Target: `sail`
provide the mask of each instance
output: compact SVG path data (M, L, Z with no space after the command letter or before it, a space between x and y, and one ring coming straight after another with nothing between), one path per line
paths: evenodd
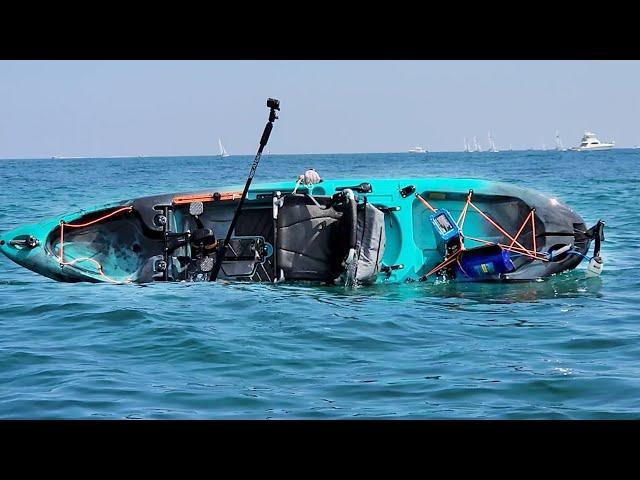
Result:
M478 138L474 136L474 151L479 152L483 151L482 150L481 147L478 142L477 139Z
M497 147L496 149L495 143L492 137L490 132L488 132L489 147L489 151L492 152L498 152Z
M560 151L564 150L562 143L560 139L559 133L560 132L556 131L556 150Z
M224 157L225 157L229 156L228 152L225 149L220 138L219 139L219 150L220 148L219 156Z

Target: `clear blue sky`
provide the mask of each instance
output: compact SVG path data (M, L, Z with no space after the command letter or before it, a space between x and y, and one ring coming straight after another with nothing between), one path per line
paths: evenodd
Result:
M640 145L640 62L636 61L0 61L0 158L28 158L56 156L161 155L204 155L218 153L217 138L221 137L230 153L253 154L268 112L264 102L269 95L281 99L282 111L268 148L274 153L387 152L404 151L418 143L433 151L462 150L464 137L471 139L475 134L485 148L489 129L499 148L540 148L543 141L550 148L557 128L566 147L577 143L584 129L591 129L603 140L614 139L619 147Z

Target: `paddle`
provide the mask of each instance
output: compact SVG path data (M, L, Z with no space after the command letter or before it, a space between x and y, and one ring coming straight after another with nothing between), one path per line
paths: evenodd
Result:
M241 213L242 208L253 178L261 157L262 152L267 143L273 127L273 122L277 119L276 110L280 111L280 103L278 99L267 98L267 105L270 109L270 113L269 118L262 135L257 153L255 157L252 165L241 197L237 205L235 212L223 243L218 249L216 257L216 261L213 267L210 277L210 281L216 280L225 257L226 253L231 237Z

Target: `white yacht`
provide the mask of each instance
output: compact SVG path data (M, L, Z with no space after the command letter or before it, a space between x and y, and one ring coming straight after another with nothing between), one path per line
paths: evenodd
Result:
M415 146L409 150L409 153L427 153L427 150L420 146Z
M226 150L223 145L221 140L219 137L219 147L220 151L219 156L222 157L229 157L230 155Z
M570 148L570 150L575 151L605 150L610 149L614 147L615 143L614 141L607 143L602 142L598 139L594 133L590 132L585 132L582 138L580 146Z
M466 136L464 139L464 152L466 153L470 153L471 151L471 150L467 141Z

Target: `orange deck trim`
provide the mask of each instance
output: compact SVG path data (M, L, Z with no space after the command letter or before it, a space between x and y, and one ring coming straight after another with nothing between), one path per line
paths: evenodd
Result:
M225 192L223 193L219 193L219 197L215 198L216 193L195 194L191 195L181 196L177 196L173 198L172 203L175 205L185 204L197 201L205 202L218 201L230 201L235 200L240 198L243 192Z

